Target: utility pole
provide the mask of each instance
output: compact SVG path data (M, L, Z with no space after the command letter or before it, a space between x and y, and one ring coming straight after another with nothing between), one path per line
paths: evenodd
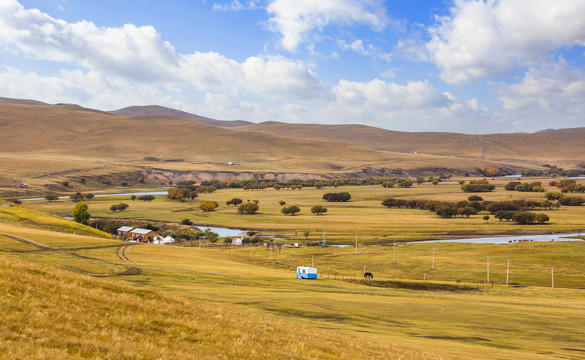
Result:
M554 266L551 266L551 270L552 282L552 288L554 288Z
M489 276L489 256L487 256L487 283L491 282L490 281Z

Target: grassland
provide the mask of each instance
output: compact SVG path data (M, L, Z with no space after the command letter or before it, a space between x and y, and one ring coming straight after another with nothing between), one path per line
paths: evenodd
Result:
M435 251L436 270L431 270L432 244L410 244L397 247L396 264L392 264L393 247L359 246L357 256L352 248L285 248L279 253L262 247L210 248L126 244L117 241L0 223L0 262L3 274L0 285L4 294L1 317L7 331L2 333L2 352L5 358L81 358L85 357L152 358L386 358L539 359L583 357L585 329L585 293L582 285L585 279L585 243L537 243L504 245L441 244ZM410 284L451 284L455 291L436 291L375 287L340 280L360 276L364 266L374 273L376 280L389 281L394 277ZM294 280L294 268L299 265L310 265L313 260L322 277L316 281ZM477 284L485 280L485 256L490 256L493 287ZM506 259L511 259L510 286L504 286ZM556 268L555 289L550 288L550 265ZM69 271L104 278L92 279ZM129 274L128 268L140 270Z
M315 189L283 190L246 191L239 189L223 189L211 194L202 194L195 200L181 204L160 196L153 202L130 201L129 197L95 198L88 203L93 216L104 218L144 219L171 222L179 222L184 219L191 219L195 224L259 230L265 233L277 233L292 241L319 240L322 236L322 229L326 229L327 239L333 242L350 244L354 242L357 232L359 242L372 244L431 239L509 234L564 233L577 232L585 229L583 219L585 207L562 207L558 210L542 211L550 215L551 221L544 225L520 225L510 222L500 222L491 215L489 221L483 221L484 212L467 218L442 219L430 211L386 208L381 205L382 200L389 197L408 199L421 199L456 202L467 199L470 194L462 192L456 178L435 185L424 183L408 189L400 188L385 189L378 185ZM479 194L486 200L495 201L515 199L544 199L543 193L525 193L503 190L509 179L492 180L497 187L495 192ZM26 202L29 207L63 216L69 215L73 206L72 202L64 200L53 202L43 200ZM225 206L225 202L233 198L240 198L244 200L259 200L260 212L255 215L240 215L234 207ZM328 203L321 199L325 192L348 191L353 197L348 203ZM289 205L298 205L302 211L295 216L283 215L280 211L280 200ZM215 201L219 203L217 211L210 213L199 210L199 204L204 201ZM129 209L120 213L112 213L109 209L111 205L124 201L130 205ZM311 207L318 204L326 206L329 210L326 214L317 216L310 213ZM538 179L551 191L559 190L547 185L549 179ZM309 237L303 237L308 230Z

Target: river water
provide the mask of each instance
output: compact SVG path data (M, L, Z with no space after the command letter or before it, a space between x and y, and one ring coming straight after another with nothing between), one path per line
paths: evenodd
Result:
M164 196L168 195L168 190L162 191L141 192L123 193L97 194L93 195L96 197L102 197L123 196L130 196L134 195L137 196L148 195L159 196L164 195ZM18 200L25 201L34 201L45 200L44 196L41 198L32 198L20 199ZM67 199L70 197L68 196L60 196L59 199Z
M572 239L568 237L575 236L580 236L584 234L580 233L574 233L572 234L558 234L536 235L520 235L516 236L494 237L471 238L457 239L438 240L434 240L411 242L411 244L416 243L443 243L447 242L466 243L473 243L496 244L507 244L511 241L523 240L544 241L584 241L579 239Z

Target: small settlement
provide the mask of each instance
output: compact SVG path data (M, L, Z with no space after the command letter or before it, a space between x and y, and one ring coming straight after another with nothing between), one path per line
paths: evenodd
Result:
M174 240L171 236L163 237L158 234L154 231L149 229L136 228L128 226L124 226L117 229L117 237L121 240L132 242L150 242L156 244L169 244L174 242Z

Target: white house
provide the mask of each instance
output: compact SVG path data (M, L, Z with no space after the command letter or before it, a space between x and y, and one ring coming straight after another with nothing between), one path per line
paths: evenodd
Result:
M243 245L243 242L241 238L237 237L236 237L232 239L232 245L236 245L239 246Z

